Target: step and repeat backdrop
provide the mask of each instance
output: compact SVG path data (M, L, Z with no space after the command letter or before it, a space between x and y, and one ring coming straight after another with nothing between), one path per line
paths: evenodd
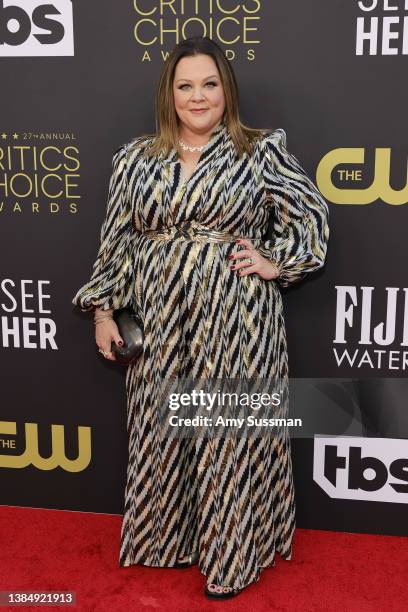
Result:
M155 131L154 96L160 69L170 50L180 39L193 35L208 35L221 45L234 68L240 85L241 120L254 127L285 128L288 150L295 155L318 186L329 205L331 234L325 269L283 291L292 390L291 409L313 419L314 432L292 438L299 527L407 535L408 471L408 302L406 229L408 224L407 131L408 0L316 0L312 6L299 0L121 0L114 4L107 0L0 0L0 65L2 89L0 100L0 345L1 367L0 453L0 504L121 514L123 510L127 455L125 368L107 361L97 352L91 315L77 310L70 302L79 287L88 280L99 243L99 231L105 212L113 151L139 134Z

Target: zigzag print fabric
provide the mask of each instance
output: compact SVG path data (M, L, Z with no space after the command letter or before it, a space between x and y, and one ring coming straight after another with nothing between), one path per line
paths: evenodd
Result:
M106 213L101 232L100 246L89 281L79 289L72 301L83 311L115 309L130 305L137 310L144 324L144 354L126 369L126 384L129 455L119 558L120 567L140 564L158 567L173 566L180 557L198 550L200 571L212 582L239 589L258 579L262 569L274 565L276 552L290 560L295 526L295 507L290 438L284 426L274 436L242 437L226 436L177 437L164 434L159 417L163 412L163 386L167 381L187 378L196 380L221 379L247 380L276 378L282 383L286 399L280 414L288 415L288 357L281 290L324 266L329 235L327 203L298 161L287 149L284 129L270 131L257 141L250 155L238 156L227 128L222 122L213 132L192 175L185 182L176 150L150 158L143 155L153 137L135 138L114 153ZM257 273L241 276L231 269L228 255L240 248L233 240L240 237L250 239L255 249L278 266L279 276L273 280L263 280ZM272 237L265 237L271 219Z

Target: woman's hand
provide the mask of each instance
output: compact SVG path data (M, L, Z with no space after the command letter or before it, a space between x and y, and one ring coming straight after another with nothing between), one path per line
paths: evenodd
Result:
M119 333L117 325L113 318L105 318L96 323L95 328L95 337L96 343L100 350L104 352L104 357L109 360L116 361L116 358L113 352L111 352L111 343L114 341L117 345L122 346L123 344L123 340ZM101 316L106 316L112 313L112 311L102 311L96 308L95 315L96 321Z
M232 261L233 267L230 269L239 270L238 275L244 275L254 273L256 272L262 278L266 280L271 280L277 277L279 273L277 266L261 255L253 246L250 240L241 238L243 239L236 240L236 244L244 245L246 248L233 253L229 256ZM239 258L252 259L252 264L246 261L239 261Z

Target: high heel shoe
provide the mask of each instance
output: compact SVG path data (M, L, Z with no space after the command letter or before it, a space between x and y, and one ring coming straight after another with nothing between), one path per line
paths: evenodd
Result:
M241 593L243 591L249 586L254 583L259 582L261 576L257 575L259 576L252 582L248 584L241 588L233 588L216 585L213 583L207 583L204 589L204 594L210 599L217 599L222 600L234 597ZM212 591L208 588L210 584L214 585L218 591ZM223 589L227 589L226 591Z
M173 567L177 569L182 569L187 568L192 566L198 562L198 552L196 552L188 555L186 555L180 558L184 559L186 560L181 561L177 561L175 565Z
M217 589L221 589L223 590L213 592L208 589L208 585L206 585L204 589L204 593L209 599L213 599L222 600L234 597L244 590L245 587L238 589L231 589L228 587L224 587L215 585ZM224 591L225 588L229 590Z

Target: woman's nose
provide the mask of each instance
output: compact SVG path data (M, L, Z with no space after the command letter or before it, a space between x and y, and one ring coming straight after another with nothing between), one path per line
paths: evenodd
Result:
M203 93L201 89L202 88L198 88L193 90L193 94L192 98L195 100L201 100L204 98Z

